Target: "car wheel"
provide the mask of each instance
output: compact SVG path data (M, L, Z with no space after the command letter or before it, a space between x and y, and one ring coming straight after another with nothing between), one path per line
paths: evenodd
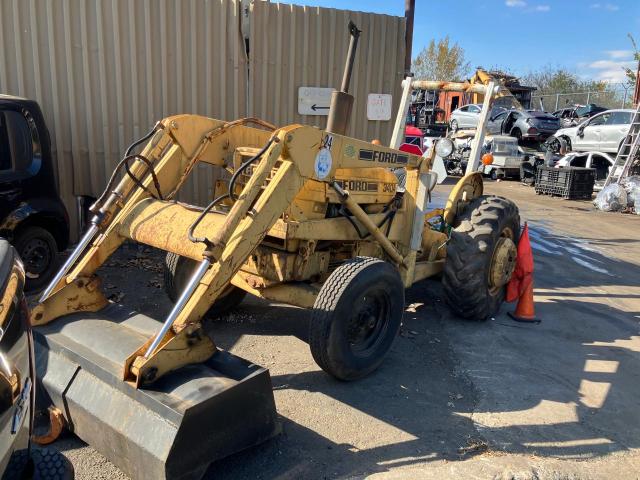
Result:
M24 264L26 280L25 291L31 292L36 291L46 286L56 272L57 262L57 244L55 239L50 232L41 227L35 226L30 226L18 232L14 240L14 245L18 253Z
M452 132L456 132L459 128L458 122L455 120L451 120L450 124L450 128Z
M616 154L627 153L629 152L629 148L631 147L626 147L626 152L621 152L621 150L623 147L626 137L623 137L618 146Z

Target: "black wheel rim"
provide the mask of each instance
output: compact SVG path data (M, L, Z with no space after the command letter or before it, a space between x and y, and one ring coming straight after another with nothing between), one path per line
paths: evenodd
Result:
M52 253L47 242L40 238L33 238L24 245L20 253L20 256L24 263L28 278L37 278L43 274L48 268L52 259Z
M364 294L355 305L349 319L347 337L351 351L355 356L364 357L370 356L378 347L384 338L388 327L391 312L389 295L384 290L377 290Z

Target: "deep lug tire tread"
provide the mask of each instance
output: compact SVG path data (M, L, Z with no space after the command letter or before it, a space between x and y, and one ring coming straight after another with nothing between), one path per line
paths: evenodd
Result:
M447 257L443 273L443 283L445 300L456 315L467 319L481 321L496 313L504 299L504 287L495 295L489 294L488 277L493 249L504 227L510 227L514 235L514 242L517 243L520 233L520 219L517 206L510 200L497 196L482 196L470 202L457 220L457 226L451 233L451 238L447 247Z

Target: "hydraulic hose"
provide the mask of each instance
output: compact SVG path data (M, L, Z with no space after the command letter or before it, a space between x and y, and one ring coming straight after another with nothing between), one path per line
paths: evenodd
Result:
M229 196L234 202L237 198L234 191L236 181L240 174L250 165L261 157L272 144L274 141L273 136L262 149L255 155L244 163L240 165L236 171L233 174L229 182L228 187Z

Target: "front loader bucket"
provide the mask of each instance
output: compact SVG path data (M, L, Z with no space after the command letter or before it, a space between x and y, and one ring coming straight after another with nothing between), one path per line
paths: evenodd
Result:
M58 318L55 322L35 329L38 376L51 402L63 412L71 430L134 479L200 479L210 463L264 441L279 432L269 371L226 352L219 351L206 363L185 367L166 375L148 387L137 389L122 380L124 360L160 328L159 322L118 305L110 305L96 314L76 313Z

